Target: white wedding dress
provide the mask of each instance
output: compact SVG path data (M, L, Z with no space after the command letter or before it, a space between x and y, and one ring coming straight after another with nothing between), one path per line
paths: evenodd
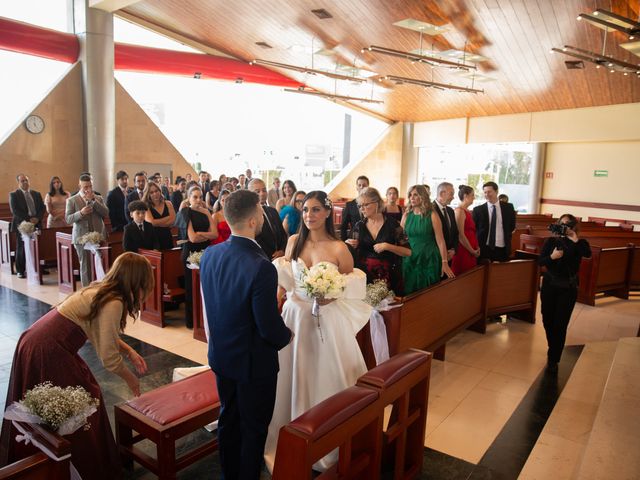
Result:
M279 369L275 407L265 448L265 461L271 473L273 469L279 429L325 399L355 384L358 378L368 370L355 336L368 323L372 308L363 301L366 291L366 274L357 268L346 276L346 286L342 297L320 308L320 333L317 321L311 314L312 300L301 287L300 275L306 266L300 259L290 262L280 257L273 262L278 270L278 284L287 291L287 299L283 307L282 316L286 325L295 333L294 341L279 352ZM337 450L316 463L314 468L325 470L337 461Z

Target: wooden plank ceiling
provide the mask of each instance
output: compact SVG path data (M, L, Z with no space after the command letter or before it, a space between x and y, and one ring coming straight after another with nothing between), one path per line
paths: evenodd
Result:
M596 8L602 8L638 20L640 0L455 0L239 0L141 0L123 10L128 19L139 19L247 61L261 59L307 67L312 65L312 51L332 50L333 56L313 54L313 67L334 69L337 62L370 70L379 76L394 75L470 87L471 80L460 77L460 72L430 66L371 52L361 53L363 47L375 45L406 51L419 48L419 32L393 26L394 22L410 18L437 25L451 24L451 29L443 35L424 37L423 49L445 50L457 49L484 56L489 60L478 64L478 72L495 80L485 83L475 81L474 86L485 90L484 95L429 89L419 86L399 85L386 81L360 85L284 70L280 72L324 92L385 100L381 105L352 102L357 106L395 121L417 121L505 114L640 102L640 79L635 75L624 76L585 62L584 70L567 70L564 62L572 58L559 54L551 54L549 49L567 44L597 52L602 50L604 31L576 18L579 13L591 13ZM618 45L629 40L620 32L607 33L607 55L635 64L640 64L640 59ZM333 18L320 19L310 11L321 8L329 12ZM256 42L265 42L273 48L260 47Z

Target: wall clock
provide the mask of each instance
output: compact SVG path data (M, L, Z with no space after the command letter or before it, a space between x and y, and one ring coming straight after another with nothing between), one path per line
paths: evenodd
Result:
M41 133L44 130L45 126L44 120L40 116L36 115L30 115L25 121L25 127L30 133L37 134Z

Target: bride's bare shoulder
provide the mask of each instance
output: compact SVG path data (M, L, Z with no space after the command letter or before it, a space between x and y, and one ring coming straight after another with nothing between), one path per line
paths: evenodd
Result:
M291 259L292 253L298 237L298 234L294 234L289 237L285 250L285 255L286 259L290 261Z

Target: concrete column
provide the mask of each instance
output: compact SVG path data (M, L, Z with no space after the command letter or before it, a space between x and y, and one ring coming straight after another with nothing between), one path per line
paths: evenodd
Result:
M83 83L85 165L87 170L92 173L94 180L94 188L105 195L114 179L115 163L115 98L114 63L113 14L89 7L89 0L71 0L74 30L79 39L81 48L80 59L82 63Z
M534 143L533 145L531 171L530 174L530 190L529 213L540 213L540 209L542 192L544 169L546 154L546 143Z
M407 192L410 187L418 183L418 148L414 147L413 143L414 123L406 122L402 125L403 131L402 150L401 173L401 190L400 195L406 197Z

